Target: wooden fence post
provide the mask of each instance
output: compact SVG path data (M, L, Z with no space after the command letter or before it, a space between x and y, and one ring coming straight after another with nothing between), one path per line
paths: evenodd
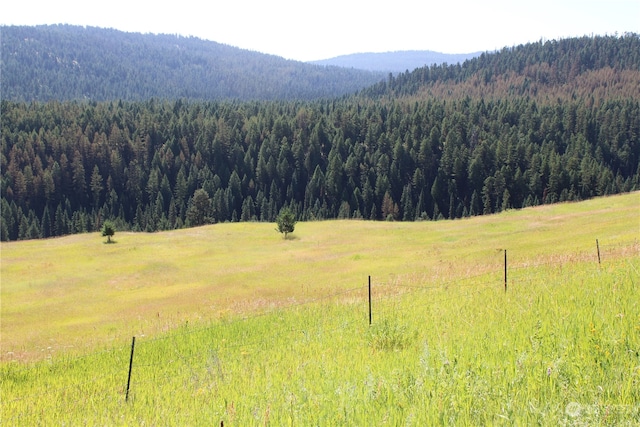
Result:
M369 325L373 324L372 323L372 310L371 291L371 276L368 276L368 289L369 309Z
M506 293L507 291L507 251L505 248L504 253L504 289Z
M600 266L601 263L601 258L600 253L599 242L597 238L596 240L597 252L598 258L598 262Z
M130 386L131 377L133 361L135 344L135 335L132 340L130 359L130 360L126 390L126 394L125 401L128 401Z

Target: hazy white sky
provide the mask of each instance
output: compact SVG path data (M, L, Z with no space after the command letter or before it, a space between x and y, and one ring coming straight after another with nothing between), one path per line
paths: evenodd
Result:
M629 32L640 33L640 0L386 0L330 0L307 2L296 0L172 0L117 0L90 2L83 0L5 0L0 11L0 25L32 25L61 23L112 28L132 32L178 34L197 37L248 49L303 61L328 58L349 53L409 50L431 50L446 53L465 53L490 50L534 41L595 34L599 35Z

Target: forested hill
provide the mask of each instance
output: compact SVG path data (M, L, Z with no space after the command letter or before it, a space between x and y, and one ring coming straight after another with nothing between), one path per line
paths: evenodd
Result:
M484 53L461 64L443 64L424 67L400 74L364 90L366 96L377 97L429 96L461 98L529 96L539 99L582 98L588 101L596 98L627 97L638 97L640 93L638 74L640 70L640 35L629 33L622 36L602 36L543 41L504 49L494 53Z
M97 101L114 100L146 100L151 98L205 100L239 99L245 100L308 99L335 97L354 92L383 79L385 74L357 70L313 65L241 49L192 37L128 33L117 30L63 25L26 27L5 26L1 28L2 58L2 98L19 101L78 100L85 99Z
M290 207L300 220L335 218L362 218L374 220L425 220L452 219L562 201L577 200L640 189L640 77L638 35L584 38L532 44L485 55L460 65L427 67L395 77L353 96L311 101L195 102L159 100L142 101L25 103L2 100L1 109L2 124L0 238L6 240L34 238L97 230L105 219L112 218L120 229L152 231L226 221L273 221L282 207Z

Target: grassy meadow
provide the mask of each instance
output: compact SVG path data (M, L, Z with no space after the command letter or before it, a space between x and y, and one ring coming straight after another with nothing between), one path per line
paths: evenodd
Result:
M402 223L398 222L333 221L298 223L291 239L284 240L271 223L222 224L155 234L117 232L111 245L97 233L40 241L1 243L1 375L2 425L207 425L245 425L534 425L637 425L640 421L640 198L639 192L581 202L545 206L456 221ZM129 400L124 402L132 335L137 336ZM372 282L372 325L368 313L368 275ZM508 291L504 291L504 249L508 255ZM595 239L599 240L601 259L599 264Z

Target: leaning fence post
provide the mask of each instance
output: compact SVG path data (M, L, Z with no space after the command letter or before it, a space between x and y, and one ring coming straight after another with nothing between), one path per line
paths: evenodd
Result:
M506 293L507 291L507 251L505 248L504 253L504 289Z
M371 291L371 276L368 276L368 290L369 310L369 325L373 324L372 323L372 310Z
M601 258L600 253L599 242L597 238L596 240L597 252L598 258L598 262L600 266L601 263Z
M132 340L131 350L129 367L127 384L126 389L126 394L125 401L128 401L130 386L131 377L133 361L135 344L135 335Z

